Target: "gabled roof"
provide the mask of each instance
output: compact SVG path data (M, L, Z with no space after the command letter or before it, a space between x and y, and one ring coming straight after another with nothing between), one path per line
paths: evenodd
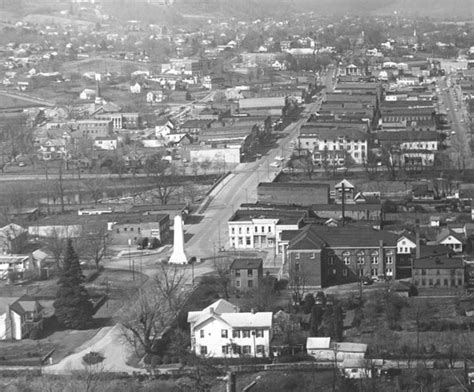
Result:
M445 240L450 236L454 238L461 243L465 244L464 243L466 242L464 237L461 235L450 229L445 229L440 232L437 237L437 241L440 243Z
M10 310L20 315L24 314L27 312L41 311L43 308L36 299L28 295L24 295L21 297L16 301L10 305Z
M297 236L290 240L288 250L317 250L323 247L336 248L359 247L379 247L381 240L385 246L391 246L395 247L397 243L397 235L384 230L374 230L370 228L357 226L334 227L330 227L318 225L308 225L303 228Z
M292 239L290 241L288 249L291 250L305 250L309 249L313 250L320 249L325 245L325 241L321 238L312 230L313 226L311 225L306 226Z
M348 180L344 179L343 180L336 184L335 184L334 188L337 189L342 189L343 183L345 189L354 189L354 185L349 182Z
M212 313L218 314L227 313L238 312L241 310L237 306L223 299L219 299L207 307L200 311L194 311L188 312L188 322L191 323L195 322L199 319L204 316L208 316Z
M230 269L256 269L260 268L263 264L263 260L260 258L238 258L240 259L235 259L232 263L230 267Z

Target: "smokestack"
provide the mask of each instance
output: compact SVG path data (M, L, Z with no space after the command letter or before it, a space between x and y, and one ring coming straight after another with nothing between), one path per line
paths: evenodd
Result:
M254 314L255 314L255 309L253 308L251 308L251 313Z

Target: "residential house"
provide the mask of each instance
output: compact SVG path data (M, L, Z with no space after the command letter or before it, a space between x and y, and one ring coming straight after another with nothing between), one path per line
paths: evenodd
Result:
M284 268L291 276L304 278L306 287L313 287L317 288L344 283L358 281L364 276L373 277L383 276L396 279L396 260L397 236L389 232L362 227L353 226L337 227L330 227L310 224L297 231L293 231L286 250L286 257L284 257Z
M165 137L167 135L174 130L176 130L177 127L172 120L170 120L167 118L163 118L158 120L157 121L155 127L155 134L157 138Z
M448 228L443 228L436 237L436 241L438 244L448 246L455 253L462 253L466 244L466 240L464 236L458 233L453 230Z
M38 150L38 158L45 161L65 159L68 155L67 146L67 141L62 138L60 139L51 139L41 140Z
M97 93L95 89L90 89L86 88L80 93L79 98L82 100L95 100L96 96L96 92Z
M201 311L188 313L188 320L190 324L191 342L191 351L200 356L207 357L238 357L242 356L263 357L268 356L270 352L270 344L272 337L272 312L239 312L238 308L225 300L219 300Z
M450 253L448 247L430 246L426 245L421 247L419 255L413 261L412 281L414 285L420 288L463 288L465 281L465 267L463 259L455 257Z
M0 229L0 250L2 254L10 254L21 253L23 249L27 242L28 231L21 226L14 223L11 223L1 228Z
M6 280L10 278L10 272L20 277L29 267L29 261L30 261L29 257L25 255L11 254L2 254L0 257L0 280Z
M130 86L130 92L133 94L140 94L142 91L143 87L140 83L136 82L136 83Z
M252 290L258 288L260 282L263 277L263 260L260 258L239 258L234 260L230 266L231 287L232 287L240 291Z
M111 137L99 137L95 138L93 144L94 148L98 149L99 150L108 150L108 151L112 150L116 150L118 146L118 139L119 138L110 136Z
M164 94L162 90L154 90L156 91L151 91L147 92L146 97L146 102L151 104L155 103L159 103L163 101L164 99Z
M12 339L15 340L21 340L27 337L33 329L43 329L43 313L44 307L35 299L28 295L24 295L19 298L0 298L0 340Z
M411 277L412 267L412 262L413 256L416 252L417 247L417 243L416 239L412 236L408 234L403 234L398 238L397 243L397 253L396 274L397 278L402 279Z

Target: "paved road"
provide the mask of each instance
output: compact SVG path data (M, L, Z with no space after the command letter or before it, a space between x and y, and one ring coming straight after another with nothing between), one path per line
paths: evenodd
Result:
M451 129L454 134L451 134L450 138L451 142L450 155L453 162L457 162L457 168L462 169L472 167L471 150L469 142L470 138L469 131L463 119L461 104L457 104L455 95L458 92L452 87L448 87L446 80L440 78L439 85L443 92L441 105L442 105L446 108L446 112L451 122Z

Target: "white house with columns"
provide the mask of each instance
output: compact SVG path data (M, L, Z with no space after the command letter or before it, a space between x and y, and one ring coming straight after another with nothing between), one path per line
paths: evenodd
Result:
M270 344L272 337L272 312L240 312L238 307L224 300L220 299L203 310L188 313L188 320L190 324L191 344L191 350L197 355L205 357L237 357L241 356L260 357L268 356L270 351Z

